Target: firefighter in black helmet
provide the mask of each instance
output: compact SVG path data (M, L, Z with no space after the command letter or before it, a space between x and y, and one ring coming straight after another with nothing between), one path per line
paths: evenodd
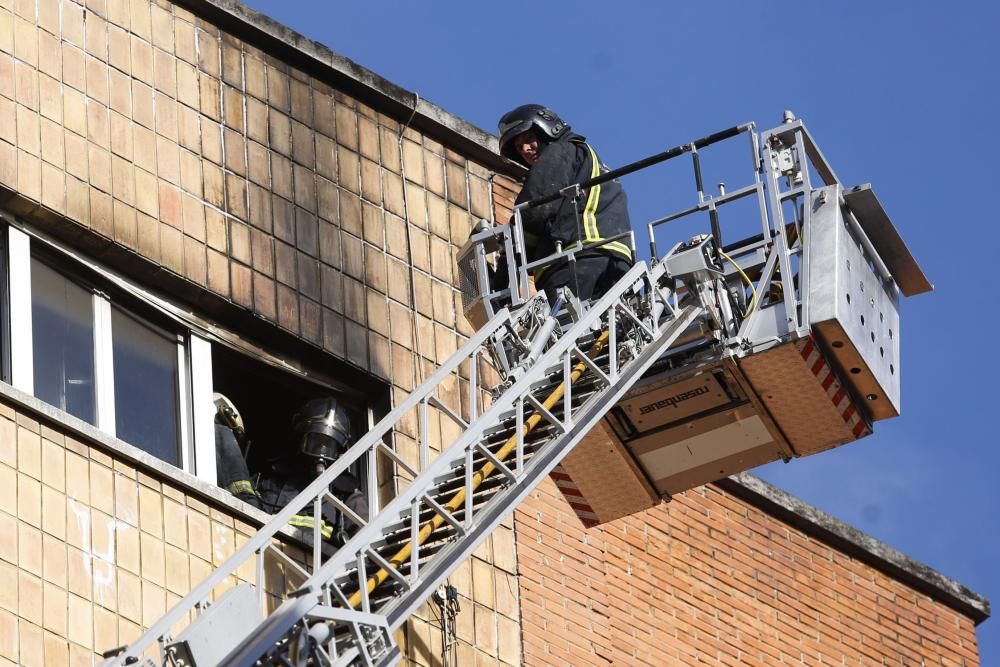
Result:
M259 479L257 487L261 509L275 514L304 489L350 446L352 438L351 422L346 409L332 396L307 401L293 417L293 429L296 445L295 450L288 455L273 461L271 471ZM346 471L331 484L331 492L363 520L368 519L368 501L356 476ZM341 545L356 530L356 526L333 507L325 502L320 529L325 540ZM303 513L294 516L289 524L309 534L317 528L310 508L304 508Z
M553 111L541 105L529 104L517 107L503 116L498 123L500 151L505 157L530 169L515 205L555 193L568 186L594 178L607 170L592 147ZM566 248L580 240L587 245L630 231L626 195L620 184L614 179L583 191L578 201L565 198L522 210L527 261L535 261L555 252L557 242ZM568 263L561 261L534 269L535 287L545 290L550 303L554 303L557 288L567 285L582 300L597 298L610 289L635 261L629 244L624 237L593 248L577 256L576 276Z

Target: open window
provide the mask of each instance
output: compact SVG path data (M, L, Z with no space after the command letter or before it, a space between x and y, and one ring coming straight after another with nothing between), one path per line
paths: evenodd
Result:
M212 484L217 484L214 392L225 394L242 414L249 439L242 451L252 475L265 474L283 460L293 462L300 446L293 428L293 417L309 400L332 396L347 410L352 427L347 447L367 431L372 419L371 393L358 388L359 374L329 358L332 376L305 369L294 356L274 347L264 348L129 281L87 257L21 224L0 226L0 380L101 431ZM362 462L349 471L359 479L363 491L374 487L374 480Z
M367 431L368 411L358 398L337 390L319 380L313 381L281 369L221 344L214 344L212 348L212 368L213 390L227 396L240 412L246 428L248 442L244 453L252 476L266 474L276 464L292 462L300 455L298 438L293 431L293 418L305 403L314 399L332 396L349 411L351 423L351 443ZM362 481L366 479L365 471L360 468L350 471Z

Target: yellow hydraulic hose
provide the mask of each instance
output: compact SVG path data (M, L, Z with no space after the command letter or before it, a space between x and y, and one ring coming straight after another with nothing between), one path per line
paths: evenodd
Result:
M752 292L752 299L749 307L742 317L747 318L756 307L758 298L754 284L740 266L728 255L719 249L719 254L726 260L730 262L735 268L744 281L750 288Z
M436 514L423 524L418 534L417 542L422 545L432 533L444 523L443 516ZM486 478L494 472L496 466L488 460L472 478L472 489L476 490ZM388 560L393 567L397 568L412 556L412 543L408 542ZM545 409L549 410L564 396L566 384L565 380L551 392L542 404ZM385 568L381 568L367 580L367 589L369 593L384 582L390 575ZM465 500L466 490L464 485L443 507L450 512L456 511ZM502 461L515 450L518 434L513 434L496 454L496 458ZM606 344L610 333L606 329L594 343L590 352L591 358L599 354ZM541 420L541 413L535 412L524 422L523 435L528 435ZM573 384L582 376L587 367L585 363L579 362L574 366L568 383ZM352 609L360 604L362 596L360 590L348 600Z

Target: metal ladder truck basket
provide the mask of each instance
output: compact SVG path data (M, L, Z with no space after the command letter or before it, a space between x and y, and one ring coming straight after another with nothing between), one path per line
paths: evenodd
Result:
M870 435L875 422L900 414L899 299L933 289L868 185L844 188L802 122L787 112L783 125L759 134L752 123L734 127L602 175L559 194L566 197L601 182L684 155L690 157L696 190L692 205L647 223L653 267L662 285L681 293L697 294L706 307L704 313L562 462L552 477L586 527L645 510L676 493L773 461L811 455ZM458 253L467 319L478 322L509 301L516 304L527 298L527 277L522 273L496 291L490 287L485 259L492 252L519 253L523 240L517 209L510 231L483 231ZM706 148L742 137L747 141L750 179L742 186L713 196L705 192L701 155ZM659 227L706 214L710 232L677 245L658 260L656 238ZM733 222L760 232L725 244L721 236ZM757 205L753 222L743 208L731 216L729 210L744 199ZM583 246L561 253L568 261Z
M870 434L873 422L899 414L898 298L931 289L868 186L843 189L801 122L788 117L783 125L761 134L748 123L666 151L516 208L512 225L478 227L458 257L465 314L478 329L460 349L243 546L131 645L112 651L102 665L391 665L401 657L393 636L409 617L545 476L551 474L586 526L645 509L674 493L776 459L808 455ZM680 156L691 156L697 193L691 206L647 223L652 263L639 262L601 298L583 305L566 292L556 305L530 290L532 268L555 261L575 262L577 254L620 238L559 249L556 255L530 263L518 262L524 248L521 214L525 208L561 197L574 199L586 188ZM746 185L711 197L704 192L700 151L740 137L749 145L750 179ZM312 512L316 519L331 504L359 527L352 538L334 552L316 536L308 549L280 537L292 515ZM331 482L357 462L376 472L384 490L381 507L366 523L329 492ZM696 214L708 214L711 229L658 255L656 233L662 225ZM724 245L722 213L729 204L746 199L757 203L753 236ZM497 276L491 259L500 251L511 260Z

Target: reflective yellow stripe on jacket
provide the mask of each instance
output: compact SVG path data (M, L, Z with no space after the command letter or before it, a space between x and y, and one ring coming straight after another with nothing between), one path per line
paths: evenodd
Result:
M600 203L601 185L597 184L590 189L583 213L583 221L584 243L602 242L603 238L599 233L596 214ZM613 241L598 247L619 253L631 262L632 258L631 249L625 244L618 241ZM601 171L600 163L595 151L589 144L585 144L591 156L592 166L589 179L593 179L600 175ZM542 274L553 265L549 264L536 268L534 272L534 278L536 282L541 278Z
M600 202L601 186L599 183L591 188L583 214L584 238L585 243L599 242L603 239L598 230L596 214ZM613 241L598 247L617 252L623 255L628 259L632 259L631 249L625 244L618 241ZM591 179L596 178L600 173L600 163L595 151L590 145L586 144L592 159Z
M315 525L313 516L298 514L292 517L289 521L289 525L299 528L306 529L314 529ZM325 521L321 521L321 533L324 538L331 539L333 535L333 527Z

